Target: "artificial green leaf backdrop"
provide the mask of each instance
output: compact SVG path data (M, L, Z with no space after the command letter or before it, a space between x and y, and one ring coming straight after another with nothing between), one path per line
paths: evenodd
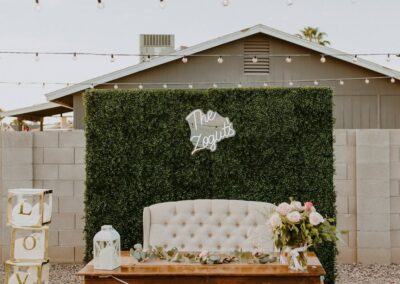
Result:
M163 90L92 90L85 93L87 151L86 156L86 192L85 196L86 226L86 260L92 259L92 239L103 224L112 224L121 235L122 248L126 250L142 240L142 213L144 207L161 202L194 199L239 199L281 203L291 197L301 201L313 201L319 212L330 217L335 217L335 194L333 184L333 145L332 90L325 88L264 88L258 89ZM190 140L190 129L185 117L195 109L212 110L231 120L237 136L219 141L216 151L203 150L191 156L193 146ZM335 245L327 243L317 247L317 253L327 272L326 283L334 283Z

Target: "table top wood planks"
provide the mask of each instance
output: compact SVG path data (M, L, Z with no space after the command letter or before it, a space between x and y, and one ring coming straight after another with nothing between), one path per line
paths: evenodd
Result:
M317 257L314 253L308 253L308 266L307 271L293 271L289 270L287 265L279 264L253 264L237 263L213 265L208 265L188 263L173 263L165 261L151 261L143 263L138 263L131 257L129 257L129 252L123 252L121 259L121 267L111 271L101 270L95 270L91 261L82 270L77 273L83 279L83 283L88 284L93 284L97 283L106 284L113 284L120 283L115 278L125 281L126 283L143 284L156 283L167 284L240 284L250 283L261 284L273 284L277 283L294 284L310 283L315 284L321 284L321 277L325 275L325 271Z

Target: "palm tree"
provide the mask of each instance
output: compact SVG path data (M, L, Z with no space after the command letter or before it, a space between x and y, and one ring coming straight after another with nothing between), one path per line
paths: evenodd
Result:
M301 30L300 29L300 34L296 34L296 36L309 41L317 43L324 46L330 45L330 41L329 41L325 39L327 35L325 32L320 32L318 27L314 27L308 26Z

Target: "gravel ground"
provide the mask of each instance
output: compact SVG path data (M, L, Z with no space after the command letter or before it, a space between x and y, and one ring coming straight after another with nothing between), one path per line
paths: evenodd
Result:
M393 283L400 284L400 265L355 265L348 264L344 265L338 265L338 275L337 284L391 284ZM51 267L50 274L51 284L76 284L81 283L77 277L73 276L74 273L81 269L82 265L53 264ZM0 275L1 283L4 283L4 269L3 265L0 265Z

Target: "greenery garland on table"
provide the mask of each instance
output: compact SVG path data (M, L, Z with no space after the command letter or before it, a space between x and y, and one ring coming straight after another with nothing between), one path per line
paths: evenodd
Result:
M244 263L253 264L259 264L276 263L278 259L274 256L266 253L255 253L238 250L231 253L213 253L202 251L204 252L180 252L176 247L169 250L165 250L160 246L151 247L145 252L141 244L136 244L133 249L130 250L130 255L135 258L139 262L144 262L150 260L164 260L177 263L189 263L212 264Z

